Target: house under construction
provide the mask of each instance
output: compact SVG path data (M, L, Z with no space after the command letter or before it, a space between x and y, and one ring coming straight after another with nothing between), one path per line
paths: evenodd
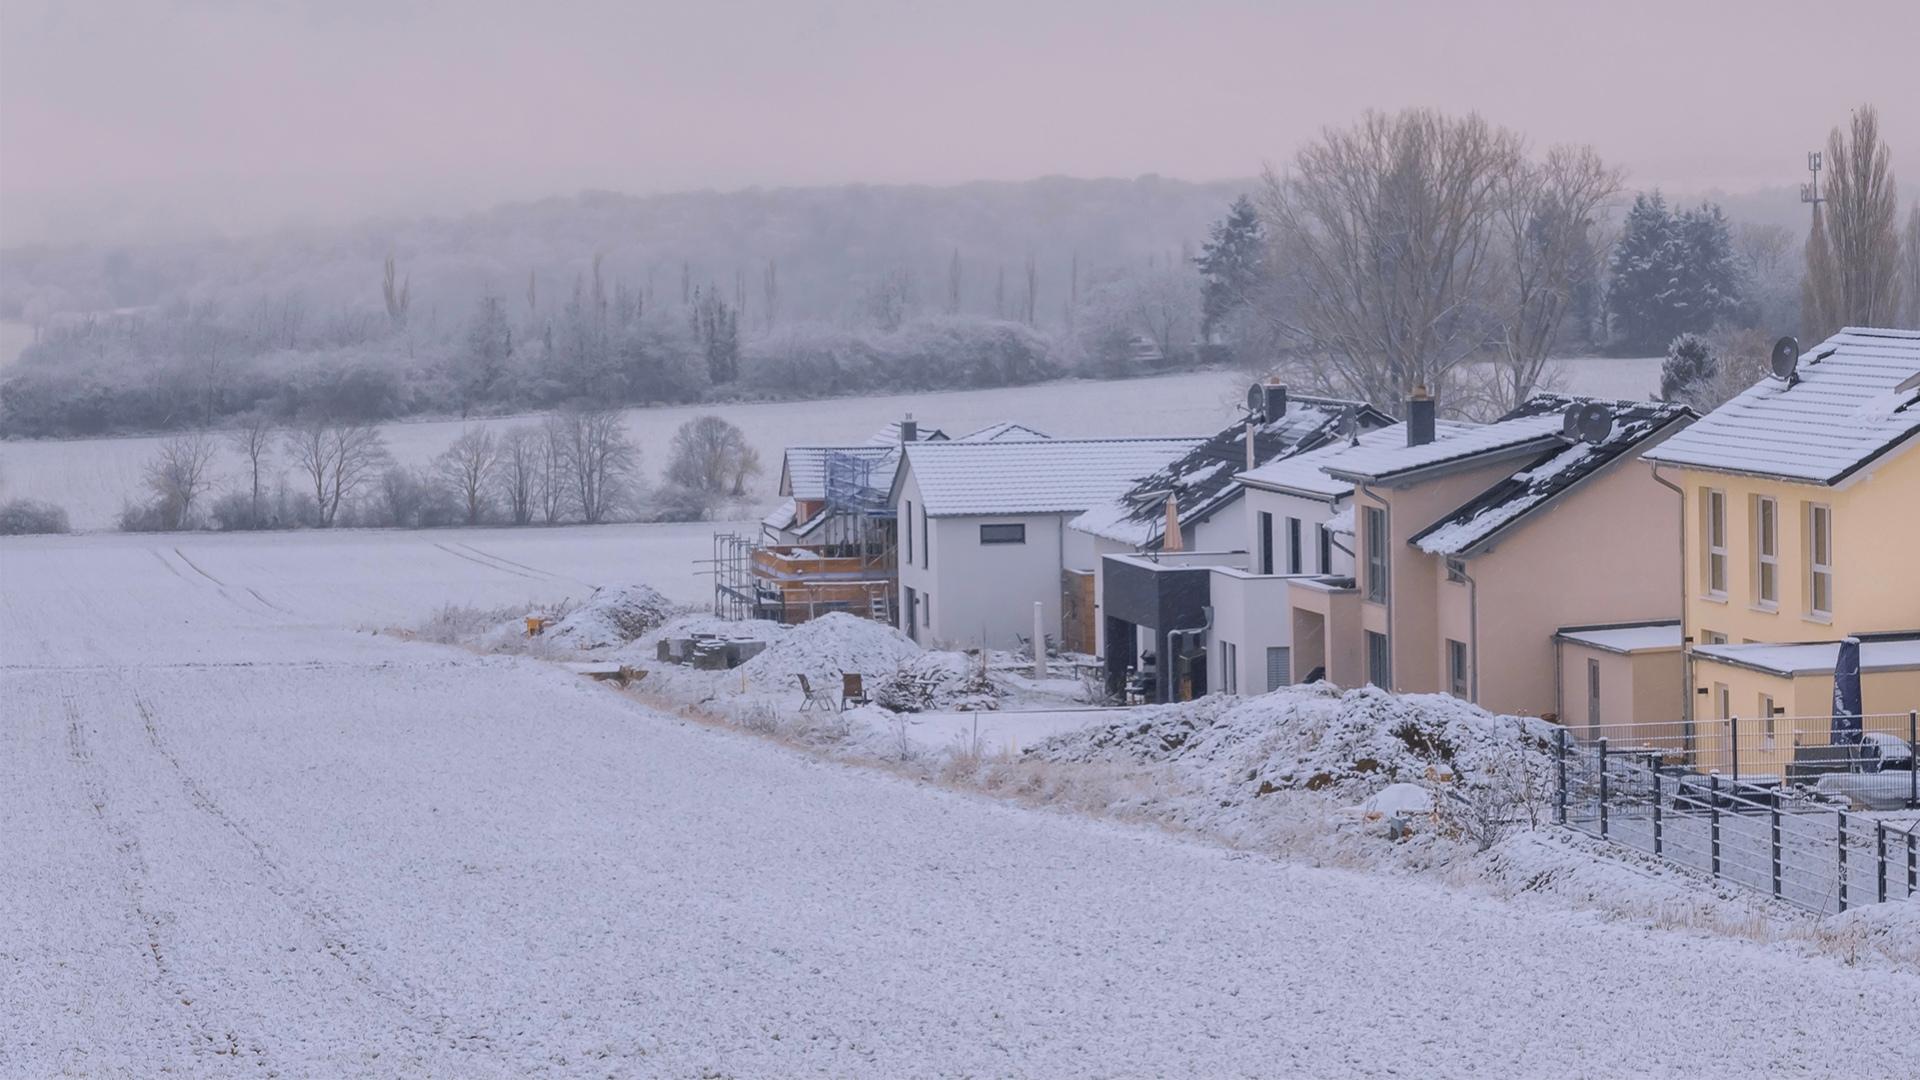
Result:
M902 444L917 441L950 441L942 430L922 428L910 415L878 432L862 446L791 446L783 456L779 492L784 502L763 520L760 536L725 534L715 536L715 612L727 618L764 618L792 625L834 611L844 611L896 625L897 528L889 493ZM1017 424L1000 423L960 437L959 441L1047 438L1045 434Z

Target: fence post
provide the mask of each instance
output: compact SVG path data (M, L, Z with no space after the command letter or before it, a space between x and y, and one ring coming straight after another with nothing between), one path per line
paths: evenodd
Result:
M1776 787L1770 791L1769 803L1770 825L1770 861L1772 894L1775 899L1782 897L1782 883L1781 816L1779 806L1779 793Z
M1907 891L1909 898L1920 891L1920 833L1910 832L1907 835Z
M1876 902L1884 904L1888 900L1887 877L1887 857L1886 828L1883 823L1876 823L1875 829L1876 851Z
M1555 733L1556 787L1555 819L1557 824L1563 825L1567 824L1567 731L1565 727L1558 727Z
M1608 804L1609 790L1607 768L1608 754L1607 739L1603 737L1598 740L1597 751L1599 767L1598 784L1598 834L1603 839L1608 838Z
M1719 778L1717 773L1711 773L1709 777L1710 845L1710 875L1715 878L1719 877L1721 862L1721 837L1719 803Z
M1836 811L1837 825L1837 861L1838 909L1840 913L1844 913L1848 906L1847 841L1847 815L1845 809L1840 809Z
M1737 791L1740 774L1738 727L1739 719L1736 715L1727 719L1728 726L1731 762L1732 782Z
M1909 808L1920 808L1920 710L1910 710L1908 744L1910 752L1909 767L1910 779Z
M1649 753L1649 764L1652 780L1652 845L1653 853L1657 858L1663 855L1662 784L1656 756Z

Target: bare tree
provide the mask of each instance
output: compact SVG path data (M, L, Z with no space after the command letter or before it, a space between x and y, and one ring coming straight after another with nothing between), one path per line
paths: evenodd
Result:
M384 261L383 288L383 297L390 321L396 329L406 326L410 305L410 274L405 280L397 280L397 264L393 255L389 254Z
M177 529L189 524L195 502L213 485L211 467L216 445L204 434L198 432L172 436L163 440L154 459L144 469L144 482L154 494L161 528Z
M1591 242L1596 217L1620 189L1624 177L1618 169L1607 166L1590 147L1552 147L1541 162L1516 157L1497 183L1494 228L1502 249L1495 298L1499 332L1493 367L1497 378L1494 403L1501 413L1525 400L1541 388L1549 354L1576 290L1598 278L1602 250Z
M249 526L257 528L262 524L263 479L267 462L271 455L275 427L264 413L255 412L240 418L240 427L229 435L230 444L244 459L248 473L249 493Z
M641 454L625 431L622 414L616 410L574 406L559 411L547 419L550 452L558 452L559 477L563 479L566 493L587 524L598 524L628 501Z
M465 429L452 445L436 459L435 466L440 479L456 494L468 525L478 524L487 508L495 477L502 465L501 448L488 428L482 426Z
M507 431L500 441L497 480L512 524L525 525L532 521L541 464L541 432L532 426L520 426Z
M1848 325L1889 325L1899 314L1899 237L1897 225L1898 196L1888 148L1878 139L1877 111L1868 104L1854 112L1847 133L1836 126L1830 133L1826 153L1830 171L1823 202L1815 205L1813 229L1807 244L1807 272L1803 287L1803 330L1816 341Z
M1905 327L1920 330L1920 201L1916 201L1910 209L1902 245L1902 261L1906 286Z
M1148 270L1144 275L1132 281L1129 286L1132 314L1141 332L1151 339L1165 361L1171 363L1184 354L1198 333L1198 318L1200 310L1200 278L1190 263L1178 264L1170 264Z
M338 422L316 416L290 428L284 440L284 448L294 465L310 482L320 527L332 527L343 502L372 477L376 477L390 461L380 430L370 423Z
M1439 387L1456 365L1484 351L1493 335L1489 295L1500 255L1493 226L1504 183L1522 152L1521 138L1474 115L1454 119L1426 109L1411 109L1392 116L1371 112L1350 130L1330 130L1300 152L1285 175L1268 169L1260 202L1295 311L1286 318L1290 335L1322 365L1322 383L1381 403L1402 400L1416 386Z
M688 421L677 430L672 441L667 476L669 482L679 486L713 494L743 495L747 477L759 472L761 467L757 451L749 445L743 431L719 416L707 415Z

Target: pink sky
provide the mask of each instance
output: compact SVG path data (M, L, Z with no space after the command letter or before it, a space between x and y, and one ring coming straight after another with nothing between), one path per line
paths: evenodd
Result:
M1858 102L1877 102L1908 200L1920 192L1920 2L1870 0L1826 7L1769 0L1575 3L1544 0L1133 3L1117 0L893 2L516 3L379 0L185 0L122 4L0 0L0 242L140 239L212 228L234 231L392 213L459 213L506 200L600 188L640 193L696 188L1148 174L1204 179L1250 176L1329 124L1344 124L1369 107L1477 110L1542 142L1589 141L1640 185L1736 191L1799 181L1803 155ZM1830 28L1818 12L1843 7L1875 29Z

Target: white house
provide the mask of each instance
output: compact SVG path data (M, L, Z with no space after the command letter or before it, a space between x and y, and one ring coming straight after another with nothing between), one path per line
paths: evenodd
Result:
M1215 566L1209 586L1214 618L1208 639L1212 688L1228 693L1259 694L1291 682L1292 613L1288 583L1326 577L1349 580L1355 572L1351 502L1354 484L1328 475L1324 468L1357 449L1404 445L1406 437L1405 423L1397 423L1280 459L1241 473L1243 545L1249 556L1245 568ZM1440 437L1473 426L1449 421L1435 421Z
M912 443L903 448L889 497L897 519L899 562L899 608L903 630L921 642L1010 649L1033 632L1033 602L1040 601L1049 633L1061 626L1062 572L1066 563L1069 520L1200 443L1198 438L1154 438L1029 440L1005 439Z
M1187 569L1208 561L1198 555L1212 552L1223 565L1245 566L1252 547L1241 502L1244 490L1236 481L1244 471L1334 442L1350 431L1367 431L1392 423L1393 418L1363 401L1294 395L1276 381L1251 386L1246 415L1121 492L1093 506L1071 522L1066 564L1069 592L1092 598L1071 613L1063 632L1073 648L1105 654L1105 556L1120 554L1182 551L1196 554L1179 560ZM1168 519L1177 521L1178 537L1168 537ZM1163 559L1142 565L1172 565Z

